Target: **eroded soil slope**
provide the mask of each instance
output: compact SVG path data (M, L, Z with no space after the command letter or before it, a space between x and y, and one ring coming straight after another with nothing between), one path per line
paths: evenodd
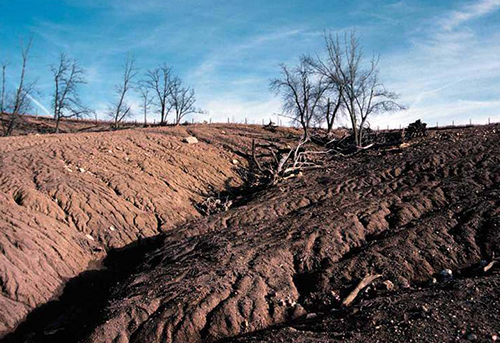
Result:
M188 127L140 129L115 132L57 135L47 135L0 138L0 336L12 329L33 309L53 297L67 280L92 266L93 262L102 259L108 250L119 248L143 238L156 235L192 218L200 216L194 205L209 194L242 185L239 170L245 161L232 151L248 150L253 138L276 139L285 133L271 134L258 128L244 127L190 126ZM200 143L191 145L182 142L182 138L191 135L198 136Z
M354 341L417 340L440 342L466 337L473 328L478 339L486 339L500 331L499 277L497 267L491 268L489 276L475 270L500 255L500 127L490 127L434 132L427 138L414 141L407 148L387 151L367 151L350 158L334 158L331 170L312 172L258 194L247 204L216 215L195 220L158 236L133 274L114 286L107 302L98 313L100 323L83 338L81 342L177 342L212 342L230 338L235 342L327 342L346 339ZM339 310L341 300L368 274L382 275L370 293L366 291L358 298L353 310ZM442 269L451 269L456 280L431 282Z

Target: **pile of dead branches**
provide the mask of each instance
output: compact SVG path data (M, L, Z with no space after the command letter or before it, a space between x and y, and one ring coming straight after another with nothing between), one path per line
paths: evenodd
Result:
M318 156L332 154L331 150L322 151L306 150L305 145L311 140L307 139L301 139L296 146L292 147L288 146L283 146L273 143L257 143L252 140L251 165L253 169L253 173L257 175L260 182L274 185L283 180L301 175L302 171L328 168L331 165L325 164L325 159Z
M202 202L196 205L196 207L201 214L205 215L209 215L221 212L227 211L232 205L232 200L230 200L228 196L224 197L220 197L209 196Z
M422 120L419 119L413 123L409 124L406 133L407 137L410 138L426 136L427 134L427 124L420 121Z
M277 125L270 120L271 121L267 124L263 126L263 129L271 132L276 132Z

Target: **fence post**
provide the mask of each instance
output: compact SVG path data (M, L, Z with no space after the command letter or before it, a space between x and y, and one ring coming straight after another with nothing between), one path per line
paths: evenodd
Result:
M230 121L229 116L227 119L227 122L229 125Z
M452 122L452 126L454 126L454 119Z
M389 125L387 125L387 130L389 130Z
M472 125L472 120L470 118L470 125Z
M490 118L488 118L488 125L490 125Z
M440 127L438 126L438 122L436 122L436 128Z

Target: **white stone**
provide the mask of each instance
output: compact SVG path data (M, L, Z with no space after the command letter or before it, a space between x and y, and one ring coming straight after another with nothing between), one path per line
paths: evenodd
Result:
M198 143L198 141L196 137L191 136L189 137L185 137L183 140L183 142L190 144L194 144Z

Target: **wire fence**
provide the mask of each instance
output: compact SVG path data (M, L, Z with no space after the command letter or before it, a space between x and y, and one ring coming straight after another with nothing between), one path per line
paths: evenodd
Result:
M245 118L237 121L234 117L229 117L225 120L209 118L203 120L192 118L183 121L178 124L229 124L252 125L265 125L270 123L280 127L299 127L296 123L291 122L288 118L284 120L279 116L257 119L251 119ZM431 130L435 130L472 127L476 126L495 125L500 123L499 121L492 120L489 118L484 123L476 122L471 117L467 123L459 123L453 120L447 124L443 125L438 122L433 126L426 127ZM145 120L131 119L123 120L122 123L128 126L135 126L139 127L148 126L159 126L160 124L169 126L176 125L176 122L167 120L164 124L154 118ZM105 126L114 124L113 120L96 118L65 118L63 122L72 123L76 123L92 125L101 125ZM408 125L397 124L396 126L388 124L383 126L370 127L374 130L381 131L390 131L406 129ZM35 118L39 120L43 120L52 121L54 117L41 115L26 116ZM340 128L348 128L342 126ZM6 112L4 115L8 115Z

